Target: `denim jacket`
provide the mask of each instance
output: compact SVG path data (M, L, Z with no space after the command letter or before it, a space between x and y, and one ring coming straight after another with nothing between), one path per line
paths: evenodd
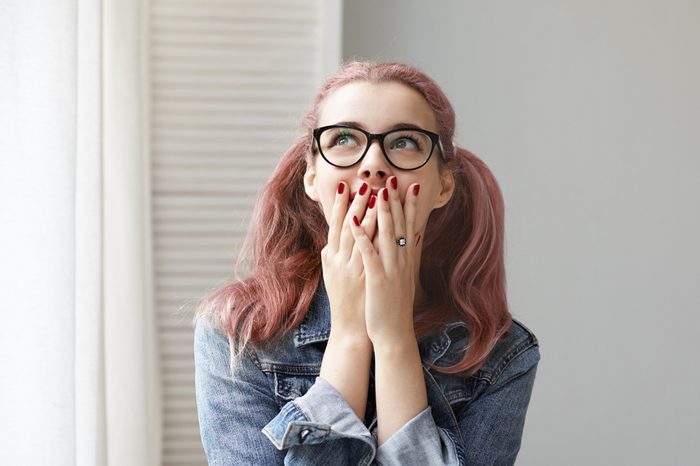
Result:
M367 424L362 422L342 396L327 382L318 376L330 329L330 307L322 282L304 321L271 349L252 348L245 352L232 375L230 367L230 352L228 337L201 319L196 323L195 336L196 397L202 442L210 465L335 465L512 465L519 451L526 413L540 356L537 339L531 331L515 319L506 337L498 341L485 363L476 374L468 378L438 372L428 365L449 366L460 360L469 337L465 325L460 322L448 323L442 332L419 342L429 405L378 447L376 437L376 416L372 367L366 415Z

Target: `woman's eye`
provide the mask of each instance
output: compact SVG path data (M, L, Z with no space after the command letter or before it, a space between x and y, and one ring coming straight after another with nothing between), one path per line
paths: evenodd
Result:
M356 138L352 135L348 133L339 133L334 139L333 144L334 146L345 145L349 145L354 143Z
M392 148L397 149L405 149L420 150L420 146L417 141L409 137L401 137L395 141Z

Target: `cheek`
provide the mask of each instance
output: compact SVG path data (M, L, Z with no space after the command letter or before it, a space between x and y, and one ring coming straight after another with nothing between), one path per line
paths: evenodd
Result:
M326 220L327 224L330 224L330 220L332 215L333 203L333 199L324 199L321 204L322 204L323 213Z
M327 168L323 163L319 163L320 157L319 155L315 162L316 164L315 168L316 176L314 181L314 185L319 205L322 210L327 222L330 220L332 210L335 200L337 186L337 182L331 174L327 172Z

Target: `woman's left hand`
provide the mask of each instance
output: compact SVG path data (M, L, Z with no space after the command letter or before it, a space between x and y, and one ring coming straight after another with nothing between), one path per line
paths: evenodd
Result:
M367 333L374 346L402 342L409 338L415 339L413 324L413 313L415 290L415 251L416 247L415 228L415 219L418 183L408 185L403 208L394 177L390 177L385 188L379 191L377 197L377 216L378 228L373 242L360 226L352 225L352 232L361 253L365 276L365 314ZM403 247L396 243L399 238L405 238L406 243Z

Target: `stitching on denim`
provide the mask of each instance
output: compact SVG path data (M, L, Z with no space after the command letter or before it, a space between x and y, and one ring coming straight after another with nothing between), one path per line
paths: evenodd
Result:
M311 343L316 343L326 341L328 341L329 337L329 332L325 331L317 333L304 334L300 326L300 330L296 333L294 337L295 343L298 343L300 345L307 345Z
M447 407L457 433L460 439L462 438L461 429L454 412L441 387L432 375L425 366L423 366L424 372L430 379L437 388L440 395L443 399Z
M539 346L539 342L533 333L526 327L516 319L512 319L513 324L518 326L525 334L525 338L517 343L504 355L500 359L492 370L480 369L474 376L476 379L483 380L492 385L496 383L502 373L512 361L527 350L534 346Z
M448 401L450 405L464 401L468 401L470 399L467 395L467 391L461 388L460 389L450 390L449 392L445 392L445 396Z
M530 348L539 346L537 342L529 338L514 346L512 350L505 355L504 355L496 366L492 371L479 371L475 377L479 379L487 381L490 385L494 385L498 380L505 369L520 355Z
M294 401L290 401L291 406L290 410L292 410L297 414L301 415L302 418L307 422L312 422L301 409Z
M287 375L293 375L316 376L320 375L320 365L304 365L282 364L266 362L262 364L261 371L268 373L279 373Z
M309 390L314 382L306 380L310 383L305 388L303 383L294 383L299 381L298 376L291 376L295 378L288 379L282 376L285 374L278 373L274 373L275 393L278 397L288 400L292 400L304 395Z
M262 366L259 360L256 350L251 348L247 352L252 360L255 366L262 371Z
M446 434L450 438L452 442L452 446L455 452L455 455L459 461L459 465L465 465L466 452L462 446L462 442L460 439L456 438L454 434L447 429L441 428L438 425L438 428ZM461 436L461 433L458 434Z

